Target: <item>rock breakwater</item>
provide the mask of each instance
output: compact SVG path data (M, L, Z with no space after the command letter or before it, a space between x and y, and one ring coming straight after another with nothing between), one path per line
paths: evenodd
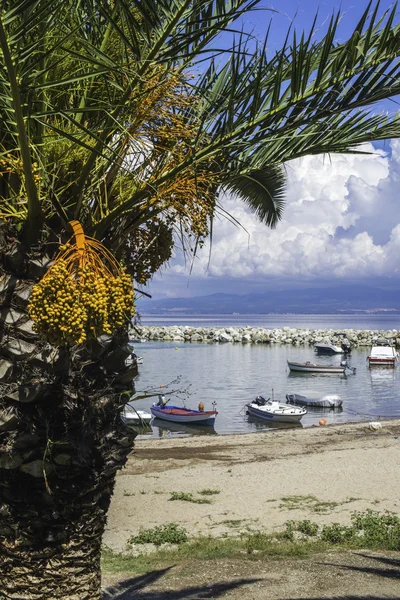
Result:
M149 341L157 341L203 343L231 343L254 344L267 344L312 345L318 342L326 342L339 345L344 342L349 344L353 347L370 347L377 344L395 345L400 348L400 331L394 330L358 330L348 329L339 331L329 330L292 328L286 327L278 329L257 328L248 326L240 327L203 327L181 326L136 326L131 327L130 338L133 342L138 340Z

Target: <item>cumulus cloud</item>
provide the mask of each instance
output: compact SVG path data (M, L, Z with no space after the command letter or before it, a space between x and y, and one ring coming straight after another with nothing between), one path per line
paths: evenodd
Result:
M338 283L356 278L399 277L398 259L400 248L400 203L398 199L398 184L400 177L400 142L394 139L391 143L391 153L386 153L367 144L361 148L374 154L315 156L304 157L287 163L287 195L283 219L274 231L261 224L243 203L232 197L221 197L222 206L243 226L239 227L224 218L218 218L215 223L210 265L208 247L203 248L194 262L191 278L217 282L227 278L242 281L265 281L269 278L306 278L309 282L329 279ZM178 255L170 267L167 278L188 277L188 267Z

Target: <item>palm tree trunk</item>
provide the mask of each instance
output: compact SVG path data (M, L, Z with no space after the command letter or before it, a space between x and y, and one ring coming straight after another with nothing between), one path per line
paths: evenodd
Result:
M123 466L132 447L135 434L127 429L120 420L121 391L132 389L138 366L125 367L125 359L130 353L127 332L123 330L76 347L57 349L40 340L33 330L26 310L32 284L44 274L57 246L49 242L28 253L4 225L0 229L0 396L0 582L0 597L22 600L35 599L100 600L100 555L101 539L112 494L117 470Z

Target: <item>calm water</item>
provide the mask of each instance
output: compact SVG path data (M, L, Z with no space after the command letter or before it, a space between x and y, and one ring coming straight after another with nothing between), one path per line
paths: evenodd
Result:
M280 328L284 327L318 329L334 329L339 331L343 329L374 330L389 330L393 329L400 330L400 314L388 314L378 315L353 314L333 315L302 315L298 314L262 315L247 314L227 315L144 315L141 320L143 325L163 325L167 326L178 325L188 325L194 327L219 327L242 326L263 327L269 329Z
M165 386L180 376L179 382L168 386L168 390L183 390L179 398L174 396L169 403L180 405L185 401L186 406L196 408L199 402L203 400L206 410L212 408L212 402L216 402L218 413L214 429L157 422L153 422L151 431L144 434L154 436L187 435L210 433L244 433L284 426L268 423L246 416L244 405L260 394L267 398L273 394L275 400L285 402L285 395L289 393L338 394L343 400L342 410L312 409L302 419L301 426L317 425L322 416L330 423L339 423L388 417L400 417L400 369L380 368L369 369L366 360L368 348L353 350L349 364L357 368L357 375L323 374L289 374L286 360L308 361L316 358L312 348L281 345L204 344L166 342L148 342L136 345L135 351L144 358L136 384L137 392L150 391L156 394L160 393L160 386ZM153 398L135 402L135 408L149 410ZM318 357L318 362L340 362L341 357Z

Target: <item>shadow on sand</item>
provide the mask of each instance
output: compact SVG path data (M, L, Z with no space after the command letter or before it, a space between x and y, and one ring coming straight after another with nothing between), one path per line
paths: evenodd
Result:
M179 600L188 599L197 600L211 598L218 598L227 592L241 586L258 582L261 580L256 578L240 579L234 581L217 583L212 581L211 576L209 584L186 587L179 590L145 590L146 587L156 582L164 576L173 567L169 567L164 569L150 572L146 574L119 582L115 585L103 590L103 600Z

